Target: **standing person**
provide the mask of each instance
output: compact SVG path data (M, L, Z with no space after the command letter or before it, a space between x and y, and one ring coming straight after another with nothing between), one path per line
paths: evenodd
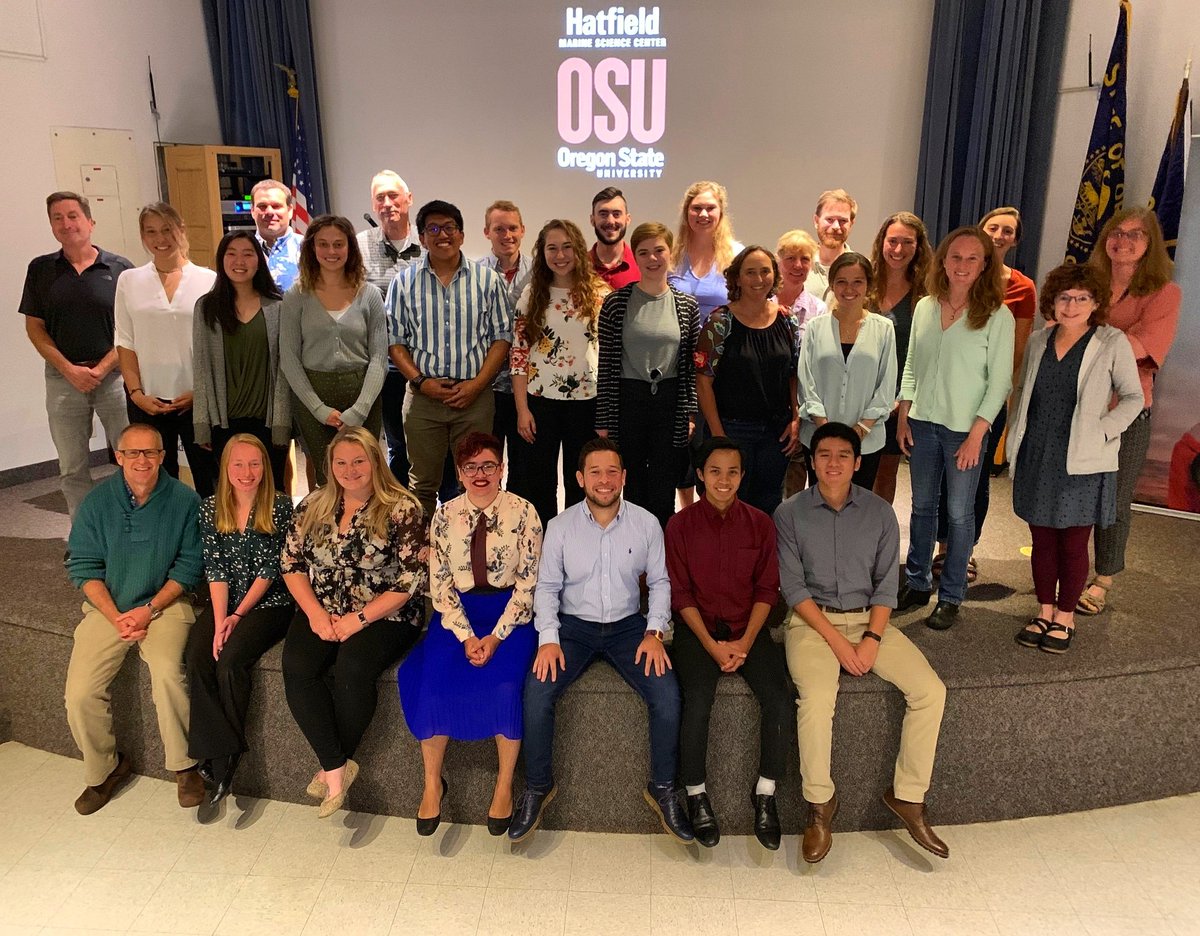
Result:
M378 288L386 300L394 279L422 256L423 251L410 220L410 214L413 196L404 179L394 171L384 169L372 177L370 189L372 210L378 220L378 226L359 232L356 236L365 267L367 281ZM407 486L409 466L403 429L403 407L407 382L389 359L381 394L383 431L387 442L389 468L400 483Z
M218 463L229 440L238 433L250 433L262 442L269 456L269 466L276 489L284 489L284 474L291 431L291 392L281 377L279 358L280 294L269 273L260 245L248 231L235 231L223 236L216 253L217 276L212 290L198 301L192 323L195 396L193 422L196 445L207 446Z
M204 566L197 524L198 495L161 470L164 456L161 436L153 426L134 422L120 434L115 452L120 470L93 488L80 506L71 529L66 567L70 580L84 592L83 618L75 630L65 689L66 714L74 741L83 756L86 787L75 803L76 811L86 816L104 807L133 769L130 759L116 749L109 688L130 649L136 645L150 672L152 693L168 771L175 772L179 805L186 808L202 804L204 785L188 752L189 702L182 661L189 630L196 616L185 595L202 581Z
M282 552L281 571L298 609L287 631L282 663L288 706L321 765L306 791L321 801L318 816L325 819L341 808L360 768L353 758L376 709L378 676L405 653L419 637L428 572L426 523L418 502L388 471L376 435L361 426L343 426L325 452L328 483L310 494L297 506Z
M868 296L868 306L875 312L889 319L894 326L897 367L896 395L899 396L899 382L907 356L915 304L925 295L925 279L933 254L923 221L911 212L901 211L890 215L880 227L873 245L871 258L874 277ZM890 504L894 501L897 476L902 453L896 438L898 408L894 406L885 423L885 443L880 456L873 491Z
M288 187L273 179L265 179L255 184L251 191L252 206L251 215L256 227L256 237L266 256L268 269L280 293L286 293L300 276L299 268L302 243L302 236L291 228L294 209L294 199Z
M609 186L599 191L593 198L591 213L589 219L597 239L589 253L595 272L611 289L616 290L639 280L640 274L631 249L625 242L626 231L631 220L624 196L620 189Z
M776 784L786 771L793 700L783 656L765 624L779 597L779 583L775 528L770 516L737 498L744 471L741 448L735 441L717 436L703 443L698 474L703 482L703 497L671 518L665 534L666 561L671 584L672 608L682 626L676 626L671 655L682 692L680 747L680 778L687 794L688 816L697 840L706 847L715 847L721 834L705 787L710 716L719 679L724 674L740 673L752 690L761 709L758 778L750 792L756 837L763 846L774 851L780 844L780 827L776 806Z
M416 224L427 254L395 280L389 299L389 355L411 386L404 419L413 490L427 515L432 517L448 451L470 431L491 432L494 419L493 381L507 359L511 341L512 313L505 280L496 272L466 259L461 250L464 238L462 212L450 203L434 200L421 207Z
M1124 569L1126 547L1130 530L1133 494L1146 457L1151 434L1150 424L1153 382L1170 349L1176 333L1182 298L1180 287L1172 281L1173 265L1164 245L1161 225L1150 209L1132 208L1118 211L1102 229L1089 262L1106 275L1111 286L1108 323L1127 334L1137 362L1144 398L1144 409L1122 434L1116 493L1116 520L1111 526L1095 528L1095 575L1080 599L1077 612L1090 616L1104 610L1115 576Z
M454 460L466 493L438 507L431 524L430 589L434 611L426 636L405 659L398 673L400 697L408 728L420 742L424 771L424 790L417 816L418 835L432 835L440 823L440 803L448 787L442 771L449 738L460 740L496 740L499 768L487 821L490 835L507 833L513 814L513 778L523 732L522 693L538 641L532 625L534 592L542 543L542 526L531 503L500 488L504 467L500 440L487 433L469 433L457 446Z
M748 478L744 498L747 504L769 514L779 505L789 457L799 442L797 391L798 330L793 318L772 299L780 280L776 258L766 248L755 245L741 250L728 266L725 276L731 302L712 311L701 330L696 349L696 394L702 416L711 435L731 438L741 446L742 471Z
M611 293L604 301L600 314L596 434L619 440L629 474L627 499L653 512L664 528L674 510L674 490L687 456L696 404L694 349L699 326L697 301L668 284L672 234L662 223L645 222L635 229L630 240L642 280Z
M1133 350L1123 331L1106 324L1109 300L1107 280L1095 266L1062 265L1049 273L1043 285L1041 313L1053 326L1035 331L1029 342L1025 362L1014 389L1015 409L1009 438L1014 512L1030 525L1033 547L1031 560L1039 613L1016 636L1017 643L1052 653L1065 653L1075 633L1074 615L1087 578L1092 527L1110 527L1116 520L1117 475L1122 434L1142 410L1144 399Z
M681 204L676 236L671 255L671 272L667 279L677 291L694 297L698 305L701 325L715 308L725 305L729 300L725 272L735 255L742 251L743 245L736 241L727 212L728 198L726 189L718 183L710 181L697 181L685 191Z
M840 255L829 268L832 313L812 326L800 358L801 442L810 448L815 430L828 421L850 425L862 441L861 457L852 482L868 490L872 489L885 440L885 422L895 403L897 372L894 325L885 317L871 313L866 304L874 273L869 259L850 250ZM809 486L817 482L810 460Z
M585 500L554 518L547 527L534 599L539 648L524 691L526 790L518 801L508 833L510 840L521 841L534 831L557 790L553 774L554 708L562 693L599 657L603 657L648 706L651 777L642 795L669 834L684 843L694 840L692 830L676 793L680 707L680 692L662 638L670 622L670 586L665 564L662 528L647 511L621 498L626 474L615 442L600 437L584 445L576 479L585 492ZM642 616L639 579L644 576L648 590L648 614Z
M786 625L785 646L788 666L799 693L797 723L803 791L810 815L803 835L802 856L812 864L825 858L832 844L831 823L839 805L831 773L832 728L841 670L856 678L872 671L903 692L906 705L892 787L883 794L883 803L900 818L917 845L945 859L950 850L928 823L924 799L929 789L947 689L918 648L889 620L896 601L896 570L899 554L899 528L894 512L882 499L851 481L858 466L861 438L847 425L829 421L812 436L812 456L817 482L780 506L775 515L782 592L792 612Z
M129 260L92 245L95 224L87 197L64 190L47 196L46 205L52 234L62 247L57 252L35 258L29 265L18 312L24 316L27 337L45 361L46 405L50 434L57 452L62 492L72 519L93 484L89 462L93 417L98 414L111 446L129 421L114 342L114 300L118 275L134 266Z
M293 410L308 457L314 463L317 483L325 485L325 449L342 426L364 426L377 437L382 429L382 390L386 367L387 341L386 315L380 290L366 281L365 269L353 228L346 218L323 214L314 219L305 233L301 253L298 287L287 292L283 300L280 333L280 365L293 394Z
M842 253L851 249L846 245L857 215L857 203L845 190L840 188L823 192L818 199L813 218L819 248L806 282L806 289L819 299L828 302L830 297L828 275L831 264Z
M962 227L950 233L938 247L927 276L927 296L917 303L901 386L897 435L901 449L910 456L912 487L910 545L897 612L928 604L932 593L932 563L941 481L946 477L950 528L937 605L925 623L938 631L954 625L966 593L968 564L974 533L974 503L989 427L1010 392L1014 320L1002 301L1004 287L991 240L977 227Z
M511 359L520 440L517 449L524 467L518 484L508 487L534 504L543 526L558 513L558 482L560 451L564 506L571 507L584 497L573 475L583 445L595 436L595 406L600 306L609 289L593 272L581 230L572 222L558 219L545 223L536 241L531 282L517 303Z
M211 601L192 626L185 655L191 702L188 755L201 761L215 784L211 806L228 796L241 755L246 751L245 722L250 700L252 669L262 655L285 636L295 608L280 575L280 554L293 514L291 498L276 491L269 468L268 450L256 434L238 432L229 441L221 454L217 491L200 506L199 525Z
M128 398L128 421L152 425L162 437L166 452L163 467L171 477L179 477L178 448L183 445L195 489L202 498L214 493L216 466L211 452L195 443L193 419L194 389L193 349L194 311L198 300L212 289L217 275L211 270L196 266L187 259L188 247L183 220L172 205L155 201L139 212L139 226L143 245L152 258L146 265L123 272L118 279L114 304L116 329L115 342Z

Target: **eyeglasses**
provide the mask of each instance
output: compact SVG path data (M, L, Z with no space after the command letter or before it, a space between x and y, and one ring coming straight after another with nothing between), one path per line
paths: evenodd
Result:
M1089 294L1079 295L1064 294L1060 294L1055 297L1055 302L1059 304L1068 305L1077 304L1075 305L1094 304L1095 300L1093 296Z
M491 478L498 472L500 465L496 462L490 461L480 464L470 463L462 465L460 469L462 473L465 477L474 477L481 474L485 477Z
M1131 242L1137 242L1146 239L1147 235L1145 231L1141 229L1137 229L1125 230L1118 228L1110 232L1109 238L1115 240L1127 240Z
M144 449L118 449L119 453L124 457L131 460L141 457L152 459L163 453L166 450L159 448L148 448Z
M437 236L441 234L453 235L459 232L460 228L458 224L454 222L448 222L444 224L427 224L424 229L424 234L431 236Z

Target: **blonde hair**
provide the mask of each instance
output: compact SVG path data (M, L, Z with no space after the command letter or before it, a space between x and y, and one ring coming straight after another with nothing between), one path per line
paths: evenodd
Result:
M635 251L641 242L649 239L660 238L666 242L668 249L672 248L674 240L671 231L663 224L659 222L643 222L634 229L629 238L631 251Z
M811 258L816 257L819 251L819 245L812 235L802 229L794 229L784 233L779 237L776 247L776 255L781 258L785 254L806 254Z
M180 253L184 260L188 259L190 247L186 234L186 227L181 215L174 207L164 201L157 201L148 204L141 209L138 216L139 228L139 234L143 234L146 220L150 215L155 215L165 222L170 229L176 241Z
M262 461L262 477L255 495L252 510L254 522L253 529L261 534L272 534L277 533L273 516L275 491L269 456L265 446L256 436L248 433L238 433L229 439L221 455L219 475L215 497L215 523L217 532L224 534L239 532L235 495L228 476L233 447L238 444L250 445L258 451Z
M713 232L714 255L713 268L722 274L732 261L734 254L734 236L727 211L728 198L726 189L717 182L703 180L692 184L685 192L680 207L680 216L677 234L671 257L672 267L677 270L688 252L691 230L688 223L688 211L693 200L703 192L711 192L716 200L720 210L720 219Z
M983 230L976 226L964 226L949 233L939 245L929 268L926 279L927 294L939 300L947 298L949 291L949 281L944 264L950 248L954 241L962 237L970 237L976 239L983 249L985 260L984 268L970 288L968 295L968 310L966 321L969 328L975 330L983 328L993 314L1003 303L1005 288L1003 276L1003 265L997 262L993 243Z

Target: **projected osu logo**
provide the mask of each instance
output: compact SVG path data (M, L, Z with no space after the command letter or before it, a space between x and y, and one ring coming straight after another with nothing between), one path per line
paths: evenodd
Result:
M564 60L558 70L558 129L561 140L570 145L579 145L594 136L605 145L617 144L629 137L644 145L657 142L665 133L667 64L665 59L623 61L616 58L605 58L593 65L585 59L575 57Z

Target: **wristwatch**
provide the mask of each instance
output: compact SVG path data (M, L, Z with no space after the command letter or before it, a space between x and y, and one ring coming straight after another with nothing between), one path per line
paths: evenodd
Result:
M363 610L359 610L357 613L357 617L361 624L363 628L368 627L370 623L366 617Z
M145 607L149 608L151 612L151 621L157 620L163 614L162 610L155 607L152 599L146 603Z
M428 379L427 375L418 373L416 377L411 379L409 383L413 390L419 392L420 388L424 381Z
M863 635L863 639L872 639L877 642L881 643L881 636L873 631L866 630Z
M654 629L647 629L644 636L656 638L660 643L664 640L662 631Z

